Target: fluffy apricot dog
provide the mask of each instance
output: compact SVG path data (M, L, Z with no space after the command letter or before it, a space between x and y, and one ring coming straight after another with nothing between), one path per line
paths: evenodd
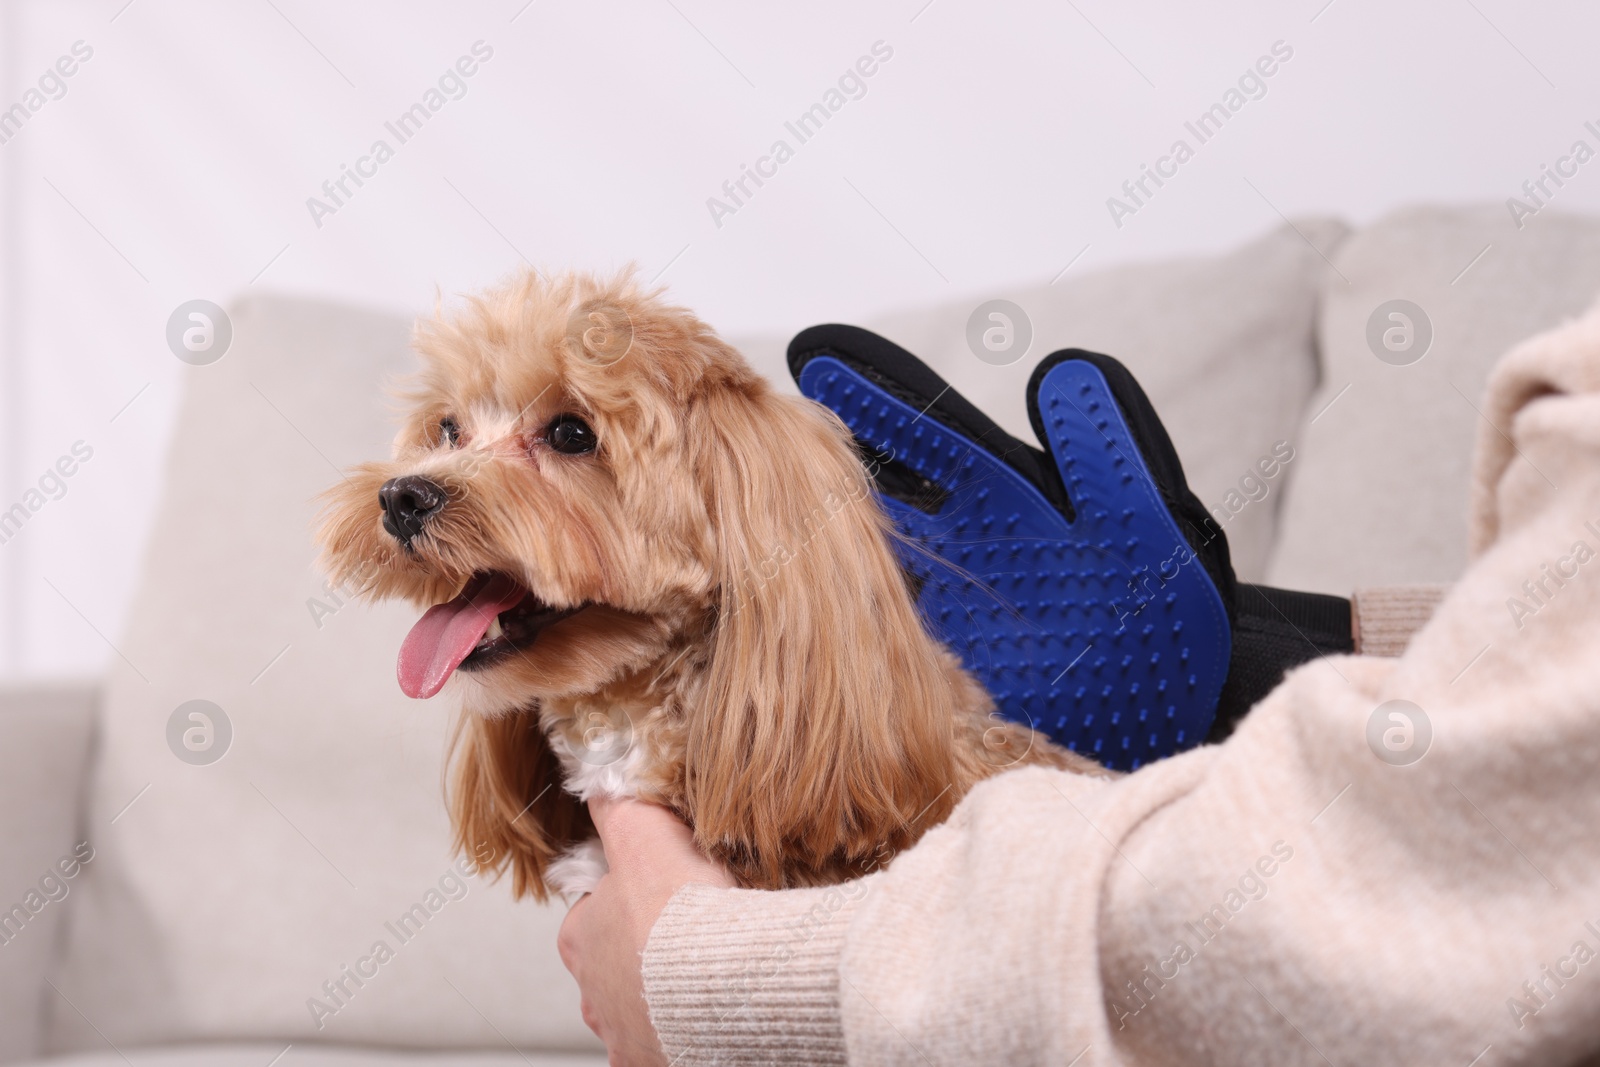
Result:
M414 340L424 362L391 461L358 466L332 491L320 536L330 574L373 598L404 597L426 611L399 650L399 683L411 697L430 698L451 680L462 702L449 798L458 845L494 872L511 869L515 893L583 892L605 871L583 800L598 794L632 795L668 806L692 826L698 844L750 887L773 888L844 881L910 845L982 778L1023 762L1098 773L1098 767L997 716L990 697L924 629L894 551L894 533L872 492L871 477L843 424L817 403L776 392L703 322L631 281L528 274L419 325Z

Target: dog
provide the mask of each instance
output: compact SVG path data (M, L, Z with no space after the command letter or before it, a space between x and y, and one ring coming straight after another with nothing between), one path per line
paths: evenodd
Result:
M818 403L777 392L703 322L624 273L612 279L527 273L417 325L413 338L424 368L403 398L409 409L390 461L356 466L330 493L319 535L329 576L373 599L403 597L426 610L399 650L399 684L413 698L431 698L451 680L461 701L448 795L457 846L492 874L510 871L515 896L585 893L606 870L584 802L597 795L632 796L667 806L692 827L697 844L749 888L837 884L884 862L942 821L977 781L1022 763L1103 775L1101 767L998 715L989 695L923 625L895 551L896 533L873 495L871 475L844 424Z

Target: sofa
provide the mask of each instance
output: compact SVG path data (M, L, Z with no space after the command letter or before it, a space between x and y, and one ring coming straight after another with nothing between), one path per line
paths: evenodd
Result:
M468 874L451 853L442 793L450 699L413 703L397 690L392 665L412 609L354 602L318 574L310 533L320 492L349 464L384 453L394 426L384 387L411 367L406 322L364 309L258 294L232 304L233 348L216 364L190 367L135 597L103 678L6 686L0 705L0 1062L167 1065L599 1064L605 1056L579 1019L577 990L557 959L554 940L564 907L512 900L507 885ZM912 309L864 324L917 353L1013 434L1029 435L1022 390L1033 363L1061 346L1108 351L1135 371L1166 421L1195 490L1225 529L1242 579L1340 594L1379 584L1450 581L1464 567L1467 475L1488 368L1511 344L1584 309L1600 289L1600 220L1542 212L1519 230L1500 205L1406 209L1357 229L1333 219L1297 219L1223 255L1065 275L1049 284ZM966 345L967 318L993 296L1016 302L1032 322L1032 346L1006 367L977 359ZM785 389L784 333L731 339ZM1286 442L1293 455L1274 479L1256 477L1256 461Z

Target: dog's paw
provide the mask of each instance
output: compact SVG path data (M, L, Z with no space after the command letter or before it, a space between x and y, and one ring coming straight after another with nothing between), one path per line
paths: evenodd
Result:
M546 879L557 893L572 902L584 894L591 892L609 869L600 840L593 838L570 849L551 864Z

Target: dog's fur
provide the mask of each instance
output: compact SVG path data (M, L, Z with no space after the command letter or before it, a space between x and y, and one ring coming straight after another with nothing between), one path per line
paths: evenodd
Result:
M912 844L982 778L1022 762L1104 773L1032 731L999 718L983 688L923 628L892 545L893 531L871 493L870 478L843 424L817 403L777 393L701 321L631 281L526 274L416 328L423 367L391 462L360 465L334 490L320 535L330 573L374 598L404 597L423 608L455 597L476 572L508 573L549 606L588 606L545 630L516 656L456 675L461 701L450 803L458 845L493 871L511 870L515 894L586 888L551 865L594 836L583 801L600 793L637 796L670 807L692 826L697 843L747 886L769 888L844 881ZM445 489L449 500L407 550L380 525L379 488L390 477L421 474ZM567 456L550 448L543 431L559 413L579 414L599 436L595 453ZM445 417L460 427L457 447L440 435Z

